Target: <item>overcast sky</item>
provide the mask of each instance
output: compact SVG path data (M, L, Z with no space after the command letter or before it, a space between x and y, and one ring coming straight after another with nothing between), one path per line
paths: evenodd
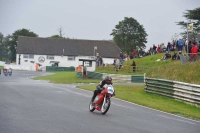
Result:
M200 6L200 0L0 0L0 32L5 36L11 34L15 31L19 29L25 28L39 35L39 37L49 37L56 34L59 34L58 30L61 26L65 37L80 39L99 40L110 40L113 38L110 34L117 24L125 18L123 17L132 17L138 21L139 23L143 25L148 35L147 39L148 43L146 44L147 48L148 48L154 44L159 45L157 44L163 43L167 44L168 41L171 41L172 36L176 33L180 33L182 31L180 27L175 22L181 21L185 21L183 14L187 9L192 10Z

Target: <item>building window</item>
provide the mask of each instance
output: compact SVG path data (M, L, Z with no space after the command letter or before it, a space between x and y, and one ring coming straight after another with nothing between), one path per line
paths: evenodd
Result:
M30 59L34 59L34 55L30 54L25 54L24 53L23 58Z
M29 55L25 54L24 53L23 58L29 58Z
M29 58L32 59L34 59L34 55L29 54Z
M70 61L75 60L75 56L68 56L68 60L72 60Z
M92 61L84 61L84 66L91 67L92 67Z
M52 60L54 60L54 56L51 55L47 55L47 59Z

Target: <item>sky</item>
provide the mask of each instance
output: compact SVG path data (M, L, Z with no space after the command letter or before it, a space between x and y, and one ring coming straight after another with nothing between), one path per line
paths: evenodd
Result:
M183 13L187 10L192 10L200 6L200 0L0 0L0 32L5 36L13 33L17 30L24 28L29 30L39 35L39 37L49 37L53 35L59 34L59 29L62 28L62 32L64 37L79 39L98 40L111 40L114 38L110 34L115 27L120 21L124 20L124 17L131 17L135 19L142 25L143 25L148 35L147 37L146 50L148 50L153 44L157 45L162 43L166 44L173 39L172 38L176 33L178 34L184 30L174 22L185 21L187 20L183 17Z

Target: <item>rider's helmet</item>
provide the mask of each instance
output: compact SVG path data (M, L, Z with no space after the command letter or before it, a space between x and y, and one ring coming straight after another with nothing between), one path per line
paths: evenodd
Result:
M106 83L109 84L112 82L112 78L110 76L106 76L105 79Z

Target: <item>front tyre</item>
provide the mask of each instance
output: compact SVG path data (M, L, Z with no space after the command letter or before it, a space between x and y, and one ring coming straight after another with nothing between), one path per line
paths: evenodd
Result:
M92 113L95 109L92 101L91 99L89 106L90 113L91 111Z
M111 104L111 100L109 99L111 98L107 99L106 100L103 104L101 108L101 112L102 114L106 114L109 109L109 108Z

